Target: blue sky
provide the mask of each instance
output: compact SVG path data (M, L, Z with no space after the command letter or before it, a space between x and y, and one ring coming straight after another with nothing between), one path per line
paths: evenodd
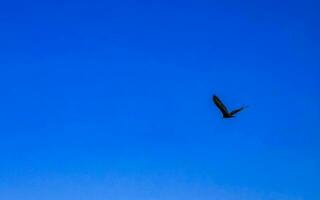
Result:
M320 133L319 53L320 48L319 3L311 0L301 1L159 1L17 1L0 2L0 160L0 198L4 200L50 200L56 199L103 200L207 200L212 199L235 200L281 200L319 199ZM212 94L217 94L229 107L234 108L245 104L250 107L231 120L223 120L211 101Z

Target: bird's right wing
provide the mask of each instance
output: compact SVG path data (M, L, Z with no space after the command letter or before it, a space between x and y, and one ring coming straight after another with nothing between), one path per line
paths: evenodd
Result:
M233 115L241 111L247 107L248 106L244 106L238 109L236 109L230 112L231 115Z
M214 95L213 97L213 101L218 108L222 113L223 115L227 115L228 113L228 111L226 107L217 96Z

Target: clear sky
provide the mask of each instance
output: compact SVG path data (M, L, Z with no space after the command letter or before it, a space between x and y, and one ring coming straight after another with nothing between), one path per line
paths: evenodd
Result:
M147 1L137 0L99 1L91 0L53 1L13 0L0 2L0 200L11 200L205 200L320 200L320 48L320 1L303 0L273 1L205 1L175 0ZM248 109L238 114L236 118L224 120L211 100L212 94L217 94L231 109L243 105L250 105Z

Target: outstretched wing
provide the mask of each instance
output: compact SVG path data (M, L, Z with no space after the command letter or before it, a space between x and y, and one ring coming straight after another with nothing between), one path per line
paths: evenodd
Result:
M243 110L243 109L247 107L244 106L238 109L236 109L230 112L230 115L234 115L239 112Z
M224 115L228 115L228 111L226 107L225 106L218 97L214 95L213 97L213 101L218 108L222 113Z

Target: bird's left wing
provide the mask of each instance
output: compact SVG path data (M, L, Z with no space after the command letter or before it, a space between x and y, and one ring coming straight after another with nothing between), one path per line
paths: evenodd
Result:
M226 107L217 96L214 95L213 97L213 101L214 103L222 113L223 115L227 115L229 114L227 109Z

